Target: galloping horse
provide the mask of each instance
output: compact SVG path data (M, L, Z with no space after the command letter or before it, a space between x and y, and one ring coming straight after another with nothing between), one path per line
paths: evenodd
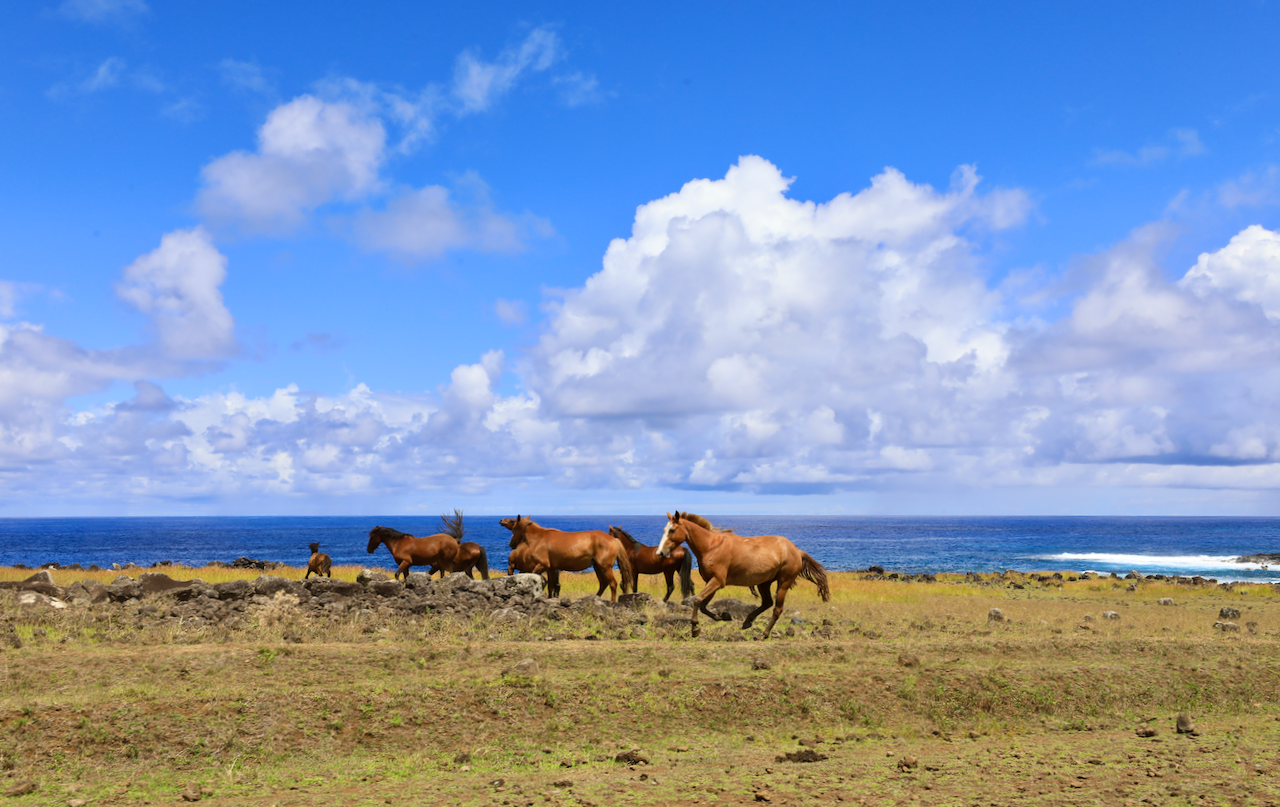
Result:
M668 588L662 601L667 602L674 590L674 575L679 571L682 597L688 597L695 591L691 576L692 566L692 553L683 547L674 548L669 557L659 556L655 547L639 543L626 531L619 527L609 526L609 533L623 544L632 566L634 575L631 586L632 591L636 593L640 574L663 574Z
M304 579L308 579L311 573L315 573L319 576L326 576L331 578L331 571L332 561L328 554L319 552L319 542L312 542L308 544L312 554L309 559L308 566Z
M600 585L596 596L601 596L606 587L610 587L612 600L617 601L617 582L612 571L615 560L621 572L624 589L631 584L633 573L629 558L620 541L599 530L570 532L540 527L528 517L517 516L511 525L512 537L509 546L513 550L508 567L518 566L540 574L555 570L580 571L593 567Z
M459 549L463 532L461 511L455 510L456 518L452 520L442 515L448 532L424 537L416 537L388 527L377 526L370 531L367 551L372 554L380 544L385 544L398 564L394 577L407 579L411 566L426 566L452 572Z
M672 516L670 512L657 553L668 557L680 543L687 543L699 560L699 573L707 584L699 595L699 602L691 617L691 634L696 638L700 632L697 620L699 610L716 621L732 618L726 613L719 617L707 610L707 605L717 591L727 585L757 586L763 603L744 620L742 628L747 629L756 618L772 605L773 613L763 635L766 640L782 612L787 592L799 576L816 583L824 603L830 600L830 591L824 568L806 553L801 551L787 538L779 536L744 536L712 529L706 519L694 514L677 512ZM776 606L770 596L770 586L777 582Z

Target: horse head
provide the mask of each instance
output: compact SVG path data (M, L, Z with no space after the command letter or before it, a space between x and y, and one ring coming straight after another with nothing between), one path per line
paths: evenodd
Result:
M674 515L668 513L668 522L664 528L663 535L657 549L658 554L664 558L669 557L674 548L687 539L687 529L682 520L682 514L677 510Z
M319 552L319 542L310 542L309 545L310 551L314 554Z
M526 540L526 527L532 522L531 518L518 515L514 520L508 519L503 519L500 523L512 530L512 536L509 543L509 548L514 549L521 543Z
M376 526L369 532L369 542L367 548L367 552L371 554L374 553L378 546L385 541L404 536L405 534L391 528L380 526Z

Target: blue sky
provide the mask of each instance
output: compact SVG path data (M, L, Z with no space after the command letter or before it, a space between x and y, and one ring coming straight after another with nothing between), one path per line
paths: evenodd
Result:
M1275 514L1280 511L1280 102L1277 11L1271 4L794 4L703 4L629 10L591 4L479 4L435 10L418 3L164 4L150 0L48 0L0 7L0 463L1 515L498 512L981 513Z

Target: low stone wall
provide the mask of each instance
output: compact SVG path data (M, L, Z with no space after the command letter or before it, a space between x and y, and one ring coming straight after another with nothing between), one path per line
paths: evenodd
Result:
M285 597L302 612L335 616L366 610L413 615L485 616L498 623L537 618L556 620L567 614L586 611L620 624L643 624L649 621L644 606L653 601L648 594L623 594L616 603L594 596L578 598L547 598L542 577L524 573L478 581L458 572L436 580L423 573L412 573L404 583L392 579L383 573L365 569L353 583L319 576L300 581L265 574L253 579L211 584L199 579L177 581L160 572L145 572L136 578L121 574L109 584L87 579L59 588L48 571L41 571L20 582L0 584L0 588L13 590L19 605L56 610L90 606L121 606L146 616L177 619L189 625L216 624L237 628L254 607L268 608ZM686 622L691 610L672 603L673 617Z

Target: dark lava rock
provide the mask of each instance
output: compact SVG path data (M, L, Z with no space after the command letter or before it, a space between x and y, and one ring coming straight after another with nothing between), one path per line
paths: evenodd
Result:
M1240 618L1241 612L1239 609L1231 606L1224 606L1220 609L1219 618L1223 620L1232 620Z
M218 593L220 599L225 600L233 600L246 599L254 594L254 587L248 580L234 580L225 582L217 583L213 587Z
M806 748L796 752L789 752L776 757L775 761L780 762L786 762L809 763L822 761L827 759L828 757L815 751L811 748Z
M177 581L162 573L155 573L149 572L141 575L138 582L143 594L157 594L191 587L191 581Z
M270 597L280 592L291 592L295 586L301 588L300 584L282 577L267 575L261 575L252 582L251 587L255 595Z

